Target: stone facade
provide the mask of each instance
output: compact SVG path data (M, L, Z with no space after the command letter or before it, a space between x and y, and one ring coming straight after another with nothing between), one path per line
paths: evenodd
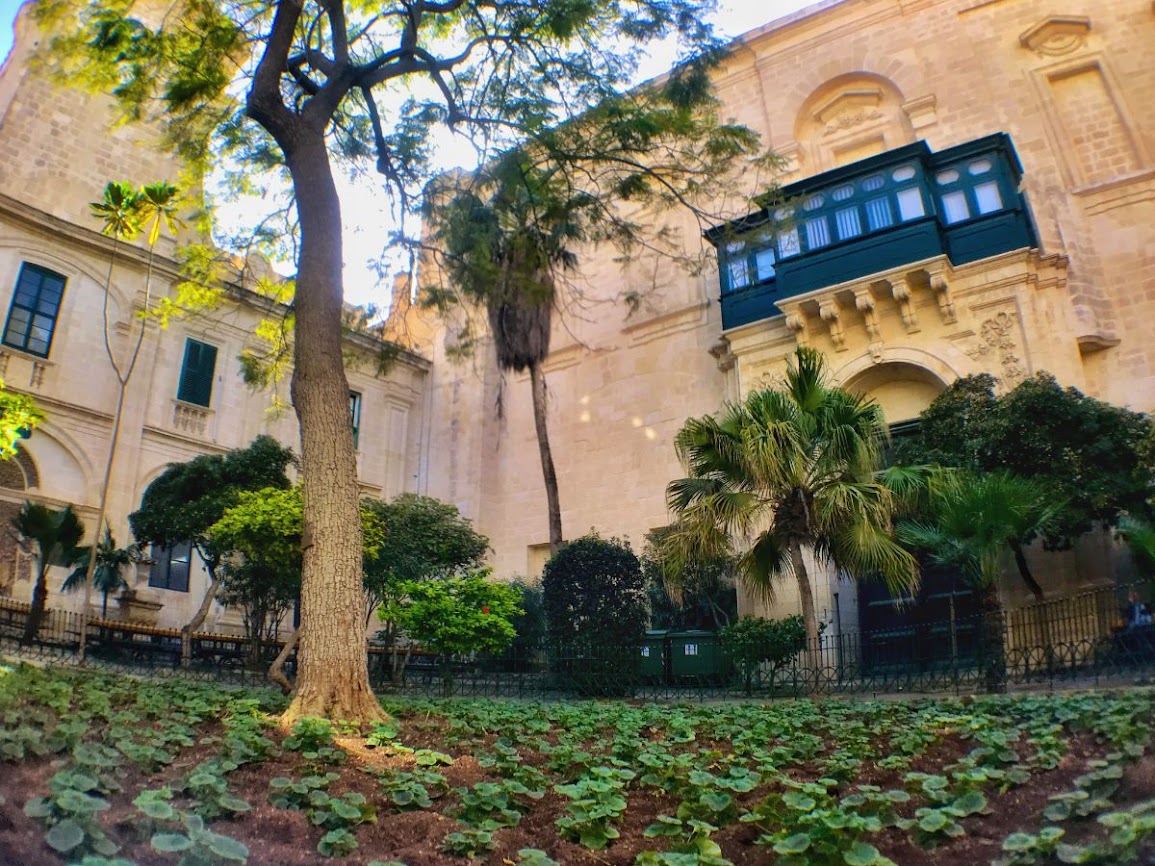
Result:
M26 63L37 36L26 17L20 16L16 47L0 74L0 305L7 316L22 266L39 266L65 277L64 292L47 357L0 344L0 376L10 388L32 394L45 411L46 420L21 447L21 455L0 470L0 522L4 526L26 498L58 507L72 503L92 533L116 404L116 384L101 337L103 292L112 246L87 211L110 179L140 184L179 178L179 165L155 147L147 128L111 125L115 116L109 100L55 87L35 74ZM143 491L169 464L244 446L262 432L299 449L296 419L291 410L271 413L271 394L252 392L241 379L238 355L255 342L254 327L269 311L267 302L236 284L217 310L174 319L165 330L149 323L138 365L129 387L109 498L109 519L118 544L131 540L126 516L138 507ZM347 345L349 388L361 395L358 464L364 494L386 498L416 488L427 362L414 353L402 351L386 375L376 375L377 342L365 338ZM140 248L121 246L113 273L109 315L114 351L123 359L140 325L133 313L143 305L146 257ZM162 603L159 625L182 626L199 606L208 579L194 556L188 592L148 587L148 566L142 566L136 579L140 598ZM188 338L217 348L208 406L179 401L176 397ZM21 550L9 529L0 530L0 596L26 601L31 595L31 552ZM173 239L162 239L152 282L153 299L171 292L178 277ZM51 570L49 605L56 608L78 608L81 598L58 593L66 569ZM216 606L205 628L237 629L240 617Z
M923 139L935 152L998 132L1009 133L1023 165L1023 185L1039 244L959 266L943 255L787 299L779 304L785 314L723 331L717 270L691 276L662 261L612 262L609 252L586 250L574 288L560 303L547 370L550 429L567 537L594 530L627 537L639 548L646 531L668 523L664 486L681 474L671 442L686 416L708 413L782 373L786 358L800 342L823 350L839 383L877 398L891 423L914 418L945 385L966 374L991 371L1005 388L1044 369L1093 396L1140 410L1155 409L1155 55L1155 13L1147 0L1050 4L1035 0L830 0L741 36L714 80L725 114L762 132L764 142L788 160L783 185ZM533 574L541 568L547 537L545 498L534 435L529 385L522 376L501 377L484 345L468 361L454 361L457 324L432 324L419 348L433 358L430 453L440 456L425 482L428 493L456 502L493 541L498 575ZM1069 556L1035 558L1053 586L1071 587L1109 580L1113 566L1100 537ZM818 592L823 615L832 622L836 603L853 625L853 591L830 576ZM759 193L755 179L738 179L735 199ZM672 216L683 224L686 248L697 249L696 226ZM776 612L788 613L795 603L786 587Z

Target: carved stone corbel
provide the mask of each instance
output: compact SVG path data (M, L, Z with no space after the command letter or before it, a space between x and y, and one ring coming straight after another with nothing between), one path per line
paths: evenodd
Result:
M892 294L899 306L902 319L908 333L918 332L920 328L914 302L913 294L915 287L910 274L902 284L891 284Z
M828 298L819 303L819 313L822 319L826 322L830 337L837 351L842 351L846 350L844 330L840 320L841 309L836 299Z
M880 341L881 337L877 318L875 298L870 286L855 289L855 306L862 315L867 336L870 342Z
M809 335L806 323L806 317L801 309L786 313L785 322L788 329L794 334L796 342L800 346L804 346L809 344Z
M941 271L929 275L929 286L934 293L939 306L940 314L944 323L949 325L957 323L957 314L946 277Z

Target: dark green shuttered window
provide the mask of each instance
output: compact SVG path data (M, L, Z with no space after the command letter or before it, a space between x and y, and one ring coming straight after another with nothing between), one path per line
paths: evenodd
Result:
M44 357L48 356L66 280L64 276L35 265L24 263L21 269L9 313L3 337L3 344Z
M177 396L177 400L207 407L210 404L217 348L190 338L186 340L186 344Z

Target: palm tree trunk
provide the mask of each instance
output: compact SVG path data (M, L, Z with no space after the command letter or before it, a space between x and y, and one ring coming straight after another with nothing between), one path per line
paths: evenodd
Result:
M535 362L529 366L532 390L532 401L537 439L547 499L549 527L549 541L551 555L557 552L563 542L563 535L560 502L556 472L549 442L547 422L547 390L543 371L539 362Z
M981 590L982 622L982 642L980 652L985 688L989 693L1000 693L1006 691L1006 660L1004 614L996 580L986 580Z
M83 663L86 654L87 630L93 583L104 522L106 517L108 496L118 443L128 382L127 378L120 377L118 371L119 391L99 502L95 533L86 568L84 584L84 595L80 621L80 632L77 654L79 662ZM144 324L140 325L143 333ZM105 593L105 604L108 597ZM182 664L184 655L182 650Z
M812 650L817 650L819 646L820 635L812 588L803 557L801 544L793 540L790 545L790 554L793 571L797 582L808 646Z
M1030 570L1021 544L1017 541L1011 541L1010 544L1019 573L1023 581L1034 596L1036 600L1041 601L1044 599L1044 591L1041 586L1034 578Z
M39 630L46 606L48 561L46 555L42 552L40 566L31 601L30 608L21 640L21 645L30 645L35 639Z

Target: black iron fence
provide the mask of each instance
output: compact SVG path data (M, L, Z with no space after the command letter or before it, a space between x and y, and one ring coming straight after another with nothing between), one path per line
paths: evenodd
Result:
M772 698L812 695L971 692L1004 687L1080 685L1133 681L1155 675L1155 627L1130 603L1131 587L1110 587L1013 609L994 619L976 617L919 622L892 629L829 634L784 661L734 657L714 634L705 632L655 633L633 645L583 644L515 645L502 654L442 657L410 648L368 647L370 681L378 691L408 694L539 698L616 697L646 700L683 700L738 697ZM87 627L88 663L97 668L187 676L239 684L260 684L279 644L254 647L238 636L194 634L190 664L182 668L180 632L114 621L90 620ZM0 649L9 655L66 664L75 663L81 623L79 613L49 610L33 643L20 645L29 607L0 599Z

